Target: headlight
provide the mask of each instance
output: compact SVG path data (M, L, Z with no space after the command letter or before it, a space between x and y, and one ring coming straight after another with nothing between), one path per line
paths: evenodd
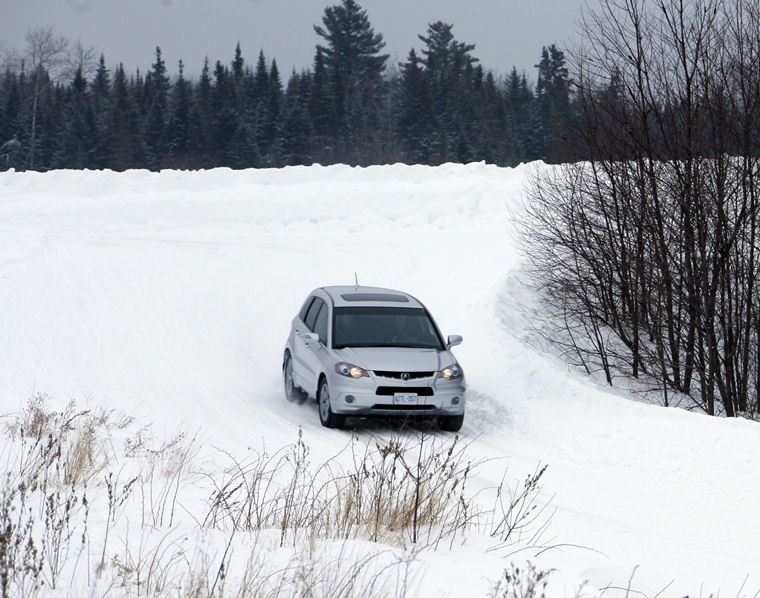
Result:
M359 367L349 363L340 362L335 365L335 371L339 374L343 376L350 377L356 379L363 377L368 377L368 373L363 369Z
M462 378L463 373L461 369L458 364L454 364L447 367L438 372L438 378L443 378L449 380L454 380Z

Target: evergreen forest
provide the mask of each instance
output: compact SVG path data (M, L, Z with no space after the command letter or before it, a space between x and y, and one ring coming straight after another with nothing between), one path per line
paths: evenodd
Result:
M366 11L353 0L345 0L324 10L321 24L313 26L319 40L310 68L282 76L275 60L261 51L253 62L246 59L238 42L230 62L205 60L199 78L186 78L181 60L173 77L157 46L154 61L147 72L128 73L122 64L110 69L106 58L88 59L87 52L73 52L68 42L50 30L29 31L24 59L6 59L0 80L0 168L21 170L166 168L189 169L220 167L240 168L342 163L357 165L393 163L428 164L481 161L506 166L537 159L561 163L577 158L569 139L576 112L564 53L553 44L538 51L534 86L526 73L514 68L506 75L484 70L475 54L475 45L456 40L451 23L432 22L402 64L390 64L382 34L374 31Z

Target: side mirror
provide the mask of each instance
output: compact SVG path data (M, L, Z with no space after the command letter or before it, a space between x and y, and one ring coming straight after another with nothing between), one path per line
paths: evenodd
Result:
M447 346L450 348L461 344L463 340L463 337L459 335L449 335L447 341Z
M311 332L307 330L297 332L299 336L305 343L316 343L319 341L319 337L317 333Z

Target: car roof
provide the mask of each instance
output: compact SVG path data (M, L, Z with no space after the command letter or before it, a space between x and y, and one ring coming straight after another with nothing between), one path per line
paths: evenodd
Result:
M328 286L320 288L328 294L336 307L356 306L414 308L421 308L425 307L415 298L407 293L396 290L378 287L356 286Z

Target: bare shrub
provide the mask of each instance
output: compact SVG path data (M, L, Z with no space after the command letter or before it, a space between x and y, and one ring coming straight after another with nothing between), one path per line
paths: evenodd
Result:
M650 2L601 0L598 9L586 12L582 25L583 46L574 54L574 81L586 162L543 169L529 185L526 204L525 249L545 301L546 316L562 334L549 330L546 337L559 338L563 350L590 372L601 371L610 385L619 377L652 391L664 406L683 399L688 407L729 416L756 414L760 400L760 259L760 202L758 198L760 107L760 10L755 0L654 0Z
M536 546L551 520L551 514L547 513L548 502L541 505L536 501L541 489L540 482L548 467L544 465L537 468L534 473L526 476L521 486L515 487L508 485L504 477L497 488L494 506L488 516L488 530L491 537L500 541L492 550L499 549L512 543L519 542L529 546Z
M41 583L41 575L44 564L43 556L39 542L35 541L34 528L34 514L27 508L28 492L24 485L14 484L10 474L6 474L0 492L0 598L7 598L14 596L33 596Z
M415 586L409 579L408 569L414 558L407 555L398 556L389 551L364 553L353 551L345 541L336 546L329 546L325 551L312 551L296 553L283 564L279 565L275 561L269 560L258 551L251 552L243 577L239 583L228 587L226 594L247 598L404 598ZM336 552L329 548L338 548Z
M73 401L60 411L49 409L47 396L39 395L29 401L21 413L2 430L8 442L4 446L5 472L0 495L0 596L34 596L43 583L54 589L60 586L62 573L67 570L73 574L86 547L89 512L88 483L108 466L113 455L110 446L111 412L103 411L77 410ZM119 425L128 425L123 418Z
M555 570L540 570L528 561L522 569L513 563L504 571L503 576L494 585L490 594L490 598L545 598L545 591L548 584L547 578Z
M28 402L21 414L5 426L5 434L13 443L8 459L15 463L10 469L16 472L19 482L23 482L32 487L44 479L46 486L66 487L89 481L105 469L113 455L110 445L111 412L100 410L95 412L88 410L77 411L75 401L70 401L61 412L47 408L48 396L38 395Z
M184 431L155 448L148 447L144 429L138 436L126 445L131 454L138 457L140 464L139 484L142 508L142 524L157 527L173 525L179 490L188 467L197 454L199 448L195 436L188 436Z

